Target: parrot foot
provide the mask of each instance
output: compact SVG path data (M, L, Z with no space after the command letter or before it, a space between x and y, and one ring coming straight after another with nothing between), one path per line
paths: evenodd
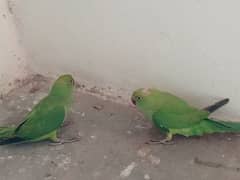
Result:
M172 145L175 143L172 141L173 135L170 133L168 133L166 138L161 140L154 140L152 139L146 142L146 144L152 145L161 144L168 145Z
M49 144L49 145L54 146L60 145L68 143L72 143L77 142L81 140L81 137L79 136L77 137L76 137L68 139L57 139L50 143Z
M62 125L62 127L66 127L73 124L73 122L71 121L65 121Z
M172 141L170 141L166 139L160 140L154 140L152 139L148 141L147 140L146 144L152 145L161 144L168 145L172 145L175 143Z

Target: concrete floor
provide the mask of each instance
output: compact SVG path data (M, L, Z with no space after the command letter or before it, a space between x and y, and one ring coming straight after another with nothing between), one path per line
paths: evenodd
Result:
M226 180L240 180L240 137L235 134L210 135L199 138L194 138L174 137L175 145L148 145L144 144L149 138L160 137L159 132L155 129L151 128L151 124L146 120L134 109L126 106L103 100L77 90L75 94L75 102L67 120L70 124L64 127L60 130L59 135L64 138L73 137L77 135L82 136L82 140L79 142L57 146L51 146L46 142L32 144L3 146L0 147L0 180L51 180L55 179L60 180L118 180L122 179L141 180L178 180L182 179L187 180L205 180L209 179ZM42 97L46 95L50 82L41 76L37 76L25 82L24 86L11 92L0 100L0 121L1 125L19 123L23 117Z

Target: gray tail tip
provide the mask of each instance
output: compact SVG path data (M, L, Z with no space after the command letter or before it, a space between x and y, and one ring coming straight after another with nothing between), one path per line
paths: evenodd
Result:
M221 107L227 104L230 100L229 98L224 98L226 99L223 99L217 102L216 103L205 108L203 109L211 113L215 111Z
M231 100L228 98L226 98L222 100L222 102L227 103Z

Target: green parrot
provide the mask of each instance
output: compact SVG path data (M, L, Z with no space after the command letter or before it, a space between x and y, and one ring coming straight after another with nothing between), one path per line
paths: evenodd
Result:
M0 145L11 144L25 143L42 141L43 140L49 140L53 142L61 144L63 143L77 141L77 139L67 140L61 140L57 138L57 131L63 123L68 111L72 101L73 92L74 88L74 78L70 75L66 74L59 77L54 83L48 95L39 102L25 117L22 123L15 127L0 127Z
M171 144L172 136L176 134L182 135L186 137L193 136L201 136L205 134L215 133L236 132L240 132L240 123L236 122L230 122L222 121L207 117L211 114L211 113L227 103L228 103L229 99L225 99L203 109L199 109L192 106L182 99L167 92L165 92L155 89L142 89L144 88L134 91L131 97L132 102L148 119L152 120L153 124L162 132L166 134L166 138L162 140L151 140L147 143L154 144L158 143L167 144Z

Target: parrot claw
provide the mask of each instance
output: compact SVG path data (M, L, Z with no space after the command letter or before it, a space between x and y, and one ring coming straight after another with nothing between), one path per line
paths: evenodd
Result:
M158 144L171 145L175 144L174 143L173 140L172 142L173 134L169 133L167 133L167 135L165 139L159 140L152 140L152 139L149 141L145 143L147 144L152 145L156 144L154 145Z
M144 144L153 145L161 144L168 145L172 145L175 143L172 141L167 140L169 139L158 140L154 140L152 139L148 141Z
M71 121L65 121L62 125L62 127L66 127L73 124L73 122Z
M67 139L57 139L57 140L50 143L49 144L49 145L54 146L60 145L68 143L72 143L77 142L81 140L81 138L79 135L78 137Z

